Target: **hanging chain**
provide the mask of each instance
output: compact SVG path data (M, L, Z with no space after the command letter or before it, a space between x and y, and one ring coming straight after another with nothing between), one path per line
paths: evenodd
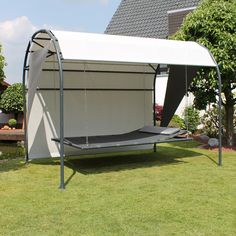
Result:
M189 112L188 105L189 107L188 95L189 97L188 92L188 75L187 66L185 66L185 95L186 93L185 97L186 101L185 99L185 121L187 133L187 139L189 135L189 115L188 112L189 114L188 110Z
M145 127L146 123L146 111L145 107L146 103L146 67L144 64L143 69L143 114L144 112L143 119L143 124Z
M88 126L88 106L87 102L88 104L87 98L88 100L87 95L87 88L86 75L85 77L86 73L85 62L84 64L84 71L83 75L84 89L84 97L85 103L84 101L85 117L85 127L86 137L85 135L86 139L86 143L87 147L89 144L88 129L89 131Z

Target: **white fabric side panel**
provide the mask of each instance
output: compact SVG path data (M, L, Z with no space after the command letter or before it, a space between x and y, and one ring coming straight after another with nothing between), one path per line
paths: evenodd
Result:
M64 59L92 61L122 62L147 63L154 63L178 65L184 65L207 66L215 67L216 66L207 49L194 42L190 42L173 40L156 39L135 37L98 34L58 31L53 31L53 33L58 39Z
M139 128L147 124L151 124L152 120L151 111L152 103L150 102L152 97L151 92L146 92L145 95L141 92L137 91L87 91L85 96L85 92L71 91L65 91L65 136L82 136L86 135L90 136L97 135L102 135L119 134L128 132ZM75 98L77 102L75 103Z
M48 49L44 48L34 52L30 54L29 67L28 89L27 98L27 103L28 107L27 111L28 117L27 116L28 122L27 126L28 130L28 145L29 157L36 155L42 157L46 157L58 152L58 145L49 141L52 137L56 135L56 130L55 122L57 122L56 117L52 117L53 113L52 111L55 109L55 104L53 99L52 94L48 94L48 98L37 92L37 88L44 79L44 74L42 71L43 65L45 61L47 55Z
M72 91L65 91L65 136L104 135L125 133L139 128L145 125L152 125L152 96L151 92L147 92L140 94L140 92L115 91L87 91L87 109L85 106L85 96L84 92ZM28 137L29 143L29 154L30 158L35 157L42 157L55 156L59 155L58 144L50 140L52 137L58 137L59 129L59 113L58 92L42 91L41 93L37 93L34 100L34 106L32 107L30 119L28 126L29 133ZM68 156L70 153L66 153Z
M31 109L38 84L39 81L41 76L42 76L42 70L43 64L45 60L48 50L47 48L43 48L43 49L31 53L29 62L29 66L30 70L29 69L28 85L28 92L27 96L28 108L28 113L30 116L31 110Z
M152 125L152 91L99 91L80 90L70 91L64 90L64 119L65 136L104 135L125 133L147 125ZM59 151L58 144L52 141L51 138L58 137L59 131L59 91L48 90L50 91L39 90L34 99L28 127L29 133L29 158L55 156L59 156ZM65 87L72 88L114 88L129 88L142 89L152 88L153 75L119 74L87 73L79 73L65 72ZM39 87L46 88L57 88L58 84L58 73L47 72L43 72L43 76L39 83ZM66 155L81 153L79 150L66 148ZM128 146L125 150L129 150Z
M84 88L91 89L89 88L102 89L144 89L142 88L148 89L152 89L153 85L153 81L154 75L130 74L121 74L117 73L113 74L107 73L87 73L81 72L78 73L74 72L64 72L64 88ZM50 72L44 72L44 79L39 81L39 88L59 88L59 82L57 78L56 80L53 78L57 77L58 73Z
M51 142L51 137L57 136L58 126L58 120L55 116L55 111L59 111L59 96L57 96L55 91L51 91L50 93L46 94L42 94L36 90L41 84L44 81L49 78L45 78L45 74L42 70L45 64L45 60L47 55L47 47L30 54L28 90L27 96L28 112L27 110L28 118L27 128L28 130L28 146L29 158L35 157L39 157L58 156L58 144ZM54 84L59 78L58 73L51 74L50 83Z
M29 158L37 157L41 157L58 156L59 150L57 143L51 141L51 137L58 137L59 124L58 119L59 113L57 114L59 110L59 105L57 100L53 93L45 92L47 93L41 93L37 92L34 98L33 104L28 122L28 140Z

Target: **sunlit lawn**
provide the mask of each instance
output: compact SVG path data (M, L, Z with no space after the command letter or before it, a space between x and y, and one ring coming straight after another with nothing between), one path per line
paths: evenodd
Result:
M128 155L105 156L74 158L66 162L65 174L67 183L66 190L59 190L59 162L51 159L34 161L27 165L21 160L0 161L0 235L45 235L167 235L225 235L230 236L236 235L236 152L228 152L223 154L223 167L218 167L215 163L217 159L217 152L196 148L197 143L191 142L181 146L180 143L159 145L157 153L143 153Z

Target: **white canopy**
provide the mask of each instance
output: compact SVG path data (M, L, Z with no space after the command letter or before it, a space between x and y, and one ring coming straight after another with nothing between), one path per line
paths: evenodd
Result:
M183 65L200 66L215 67L216 65L209 52L207 49L195 42L188 42L172 40L157 39L134 37L99 34L74 32L60 31L52 31L52 32L58 40L63 57L66 60L99 61L141 63L152 63L176 65Z
M179 65L200 66L215 67L217 66L208 49L195 42L160 39L146 38L123 36L101 34L60 31L50 31L54 34L58 41L62 55L64 60L89 61L97 62L124 63L134 63ZM43 41L43 39L50 39L48 34L43 33L39 33L35 39L39 38L40 43L45 47L48 41ZM33 50L37 50L40 49L39 45L35 44L33 46Z

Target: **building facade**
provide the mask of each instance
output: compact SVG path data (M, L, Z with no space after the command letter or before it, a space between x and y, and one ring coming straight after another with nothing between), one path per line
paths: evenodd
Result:
M180 27L183 21L187 14L194 10L200 2L200 0L122 0L119 6L113 16L105 31L106 34L122 35L129 36L145 37L154 38L158 38L165 39L174 34ZM167 74L163 74L158 76L156 83L156 104L163 105L164 101L166 88L167 84ZM193 99L192 94L188 98L184 98L176 112L178 115L182 116L184 108L192 103Z
M122 0L118 8L112 18L105 31L106 34L110 34L142 37L159 38L165 39L170 35L176 32L182 23L185 16L194 9L199 4L200 0Z

